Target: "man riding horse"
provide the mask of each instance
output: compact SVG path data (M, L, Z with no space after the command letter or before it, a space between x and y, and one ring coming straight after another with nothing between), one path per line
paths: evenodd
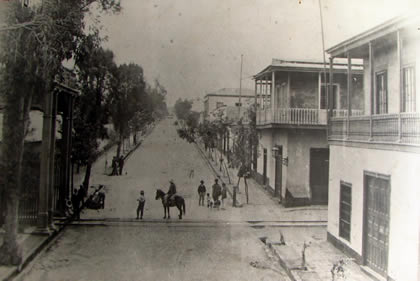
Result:
M171 198L172 200L173 195L177 194L176 193L176 185L174 183L173 179L172 179L169 181L170 183L169 189L166 195L166 202L170 202Z

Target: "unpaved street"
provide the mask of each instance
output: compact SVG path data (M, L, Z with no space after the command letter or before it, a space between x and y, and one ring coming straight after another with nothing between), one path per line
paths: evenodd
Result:
M173 120L163 120L154 130L137 150L126 160L124 175L111 177L104 174L104 166L100 160L93 170L92 184L105 184L106 202L104 210L87 210L81 215L82 221L68 226L48 248L19 276L19 280L288 280L278 263L270 259L266 248L259 238L262 234L260 229L252 228L248 221L265 218L272 221L281 210L278 206L265 206L257 205L250 208L232 208L230 197L225 210L213 210L206 207L198 206L197 187L202 178L205 182L209 193L215 177L194 146L178 138ZM160 200L154 200L156 188L161 188L166 192L171 178L175 181L179 193L186 198L186 216L182 221L178 219L176 208L171 209L171 220L163 220L163 210ZM144 220L135 220L136 200L140 190L144 190L146 195L146 204ZM195 174L190 176L191 169Z

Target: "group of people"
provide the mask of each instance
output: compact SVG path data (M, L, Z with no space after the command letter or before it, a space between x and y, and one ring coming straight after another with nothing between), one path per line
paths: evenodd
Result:
M110 175L113 176L118 175L122 175L124 163L124 158L122 155L118 157L116 156L113 157L111 167L112 167L112 171Z
M200 181L200 185L198 187L199 202L199 206L204 206L204 199L206 195L207 194L207 207L210 208L220 208L220 207L224 210L225 206L224 202L227 197L227 188L225 182L224 184L223 182L221 187L220 185L217 178L216 178L213 185L212 186L212 192L210 197L210 193L205 193L207 192L207 190L203 180Z

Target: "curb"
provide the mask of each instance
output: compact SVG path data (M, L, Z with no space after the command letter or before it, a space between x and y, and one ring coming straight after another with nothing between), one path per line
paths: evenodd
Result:
M29 264L51 241L57 237L59 233L63 230L66 225L66 224L63 225L58 227L58 230L56 230L49 235L48 236L45 240L31 251L26 258L24 258L21 264L17 266L6 276L1 279L3 281L8 281L12 280L20 274ZM30 234L33 235L37 235L35 234Z
M296 279L291 269L287 266L285 261L282 258L277 252L272 245L272 243L268 242L267 245L270 250L278 259L278 261L280 265L286 273L290 279L292 281L298 281L301 279Z
M206 157L205 153L204 153L199 145L195 142L194 143L195 145L200 154L205 160L208 165L211 169L216 177L223 183L227 185L225 186L228 187L229 185L225 183L225 182L214 167L210 160ZM242 207L242 204L238 198L236 198L236 207ZM231 197L232 198L233 198L233 194L231 190L228 188L227 187L227 191Z
M155 125L152 126L154 127L149 128L149 130L144 134L142 139L138 141L138 143L131 149L129 151L124 157L124 161L125 160L139 147L140 147L144 139L151 134L155 127Z

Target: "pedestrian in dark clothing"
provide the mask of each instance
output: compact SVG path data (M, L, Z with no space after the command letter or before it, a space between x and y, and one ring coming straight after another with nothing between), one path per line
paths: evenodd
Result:
M205 187L203 179L202 181L201 179L200 184L198 187L199 201L199 206L204 206L204 199L206 191L206 187Z
M124 157L122 156L120 156L119 161L119 175L123 175L122 174L124 163Z
M221 208L224 209L225 209L224 201L227 197L227 188L225 183L222 183L221 198Z
M140 197L136 200L138 201L137 214L137 219L139 219L139 212L140 214L140 219L144 218L143 217L143 213L146 200L144 194L144 190L140 191Z
M214 203L216 203L216 201L218 201L220 194L221 196L221 191L222 191L221 187L218 182L218 179L215 179L215 182L212 187L212 195Z
M74 219L79 220L80 220L80 198L79 194L80 192L80 188L79 191L76 189L75 189L72 195L71 201L72 200L73 211Z
M112 169L111 176L117 175L118 174L117 167L117 160L115 155L112 160Z
M84 200L86 196L86 190L84 186L82 185L81 184L78 191L78 195L79 203L80 201L82 206L83 206L85 202L84 201Z

